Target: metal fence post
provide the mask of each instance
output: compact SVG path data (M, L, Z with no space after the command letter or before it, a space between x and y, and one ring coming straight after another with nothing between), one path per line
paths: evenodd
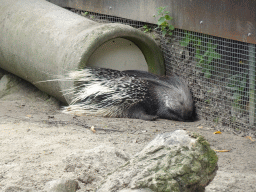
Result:
M256 121L256 96L255 98L256 90L256 85L255 87L256 78L255 65L256 67L255 58L255 45L253 44L249 44L249 121L250 125L254 125Z

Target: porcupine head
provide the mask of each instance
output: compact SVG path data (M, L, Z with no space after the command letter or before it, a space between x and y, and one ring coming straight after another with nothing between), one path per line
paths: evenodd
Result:
M158 80L159 84L158 86L154 86L154 91L156 95L158 102L158 108L157 113L156 115L161 118L168 119L183 121L185 121L192 120L194 112L194 105L191 93L185 81L181 78L176 75L171 75L173 76L169 76L163 77Z
M143 71L129 70L124 72L134 77L143 79L147 83L143 83L147 86L142 90L146 90L147 94L144 98L144 103L142 102L147 114L154 115L161 118L184 121L190 121L195 119L196 115L195 111L194 104L190 90L187 85L188 84L184 81L185 80L174 74L170 76L160 76L156 75Z

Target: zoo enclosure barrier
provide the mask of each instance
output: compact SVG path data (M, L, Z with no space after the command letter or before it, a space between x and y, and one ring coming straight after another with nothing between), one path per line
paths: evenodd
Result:
M176 73L184 77L188 82L194 96L197 112L201 118L205 119L212 125L221 129L232 128L233 131L238 132L245 131L243 132L253 131L255 135L256 117L256 84L255 43L256 41L250 37L252 33L247 33L247 39L238 35L232 39L214 36L203 33L176 28L173 32L173 36L162 36L161 30L157 29L157 25L111 15L92 12L90 5L88 10L80 10L75 5L76 9L70 9L75 12L98 22L109 22L126 24L144 31L148 31L159 43L164 54L166 69L166 74ZM251 26L252 32L254 27L252 23Z

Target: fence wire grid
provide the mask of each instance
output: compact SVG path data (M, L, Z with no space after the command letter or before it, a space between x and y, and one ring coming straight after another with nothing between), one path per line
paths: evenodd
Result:
M163 37L160 30L156 29L157 25L150 24L118 17L90 12L73 9L69 10L93 20L102 23L119 23L129 25L144 31L147 29L159 44L163 52L166 68L166 76L175 73L186 79L194 96L195 104L199 117L205 119L211 125L219 129L230 128L237 133L252 132L256 135L256 74L255 70L256 66L255 61L255 45L237 41L179 29L175 29L172 36L167 36Z

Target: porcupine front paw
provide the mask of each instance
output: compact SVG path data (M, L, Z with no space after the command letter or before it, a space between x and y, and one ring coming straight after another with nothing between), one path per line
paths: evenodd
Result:
M130 116L130 118L139 119L145 120L148 121L153 121L157 119L158 117L158 116L143 114L145 113L135 113L137 114L132 114L134 115Z
M159 118L158 117L158 116L149 115L145 115L140 118L141 119L149 121L154 121Z
M129 109L128 114L128 118L140 119L149 121L153 121L157 119L158 117L159 116L147 114L142 106L136 105L138 106L133 106L133 107Z

